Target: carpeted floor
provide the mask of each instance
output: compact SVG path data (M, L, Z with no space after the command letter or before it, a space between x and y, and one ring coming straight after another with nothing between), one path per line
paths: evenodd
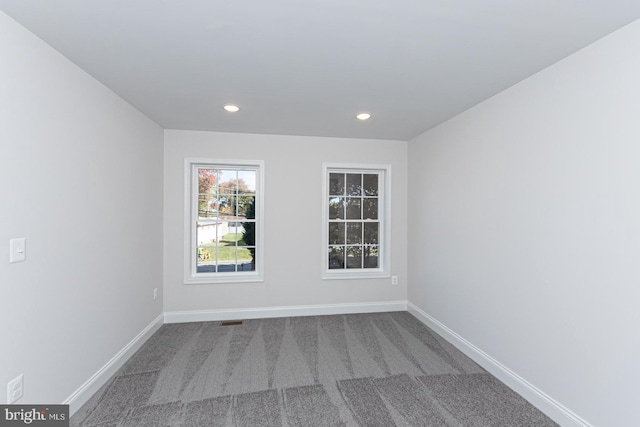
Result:
M383 313L246 320L241 325L223 326L218 322L171 324L163 325L99 392L90 399L71 419L71 426L383 426L555 426L551 420L408 313Z

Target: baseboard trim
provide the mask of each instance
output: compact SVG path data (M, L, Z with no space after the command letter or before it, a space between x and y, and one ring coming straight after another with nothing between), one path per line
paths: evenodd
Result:
M162 326L164 319L164 314L161 314L146 327L110 360L70 396L62 403L69 406L70 417L87 402L111 377L117 370L121 368L128 359Z
M407 305L408 311L424 324L433 330L489 372L511 388L543 412L557 423L563 426L592 427L589 423L558 402L492 357L440 322L413 304L408 301Z
M316 305L272 307L229 309L200 310L194 311L177 311L164 313L164 323L175 323L232 320L237 320L263 318L286 317L321 315L366 313L400 311L407 311L407 301L390 301L388 302L335 304Z

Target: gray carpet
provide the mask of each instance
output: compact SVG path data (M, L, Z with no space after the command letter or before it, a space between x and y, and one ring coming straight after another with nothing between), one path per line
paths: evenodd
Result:
M222 326L220 322L164 324L144 345L71 419L71 426L365 426L552 426L557 425L517 394L489 374L407 312L244 320L242 325Z

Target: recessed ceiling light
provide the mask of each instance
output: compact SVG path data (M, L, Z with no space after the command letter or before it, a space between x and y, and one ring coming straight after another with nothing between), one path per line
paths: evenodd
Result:
M232 105L228 104L230 105L226 105L223 107L226 111L231 112L238 112L240 108L239 107L235 105Z
M371 114L367 113L360 113L356 115L356 118L362 121L367 120L371 117Z

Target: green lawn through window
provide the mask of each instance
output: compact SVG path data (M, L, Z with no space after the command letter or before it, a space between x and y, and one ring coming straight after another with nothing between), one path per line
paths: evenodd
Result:
M202 249L208 252L209 256L209 259L201 260L205 263L215 261L216 257L216 244L218 252L217 258L218 262L232 261L236 261L236 241L237 243L237 260L242 261L251 261L251 255L248 249L245 248L246 244L242 239L242 234L238 233L230 233L222 237L219 243L213 242L204 244L199 246L198 249Z

